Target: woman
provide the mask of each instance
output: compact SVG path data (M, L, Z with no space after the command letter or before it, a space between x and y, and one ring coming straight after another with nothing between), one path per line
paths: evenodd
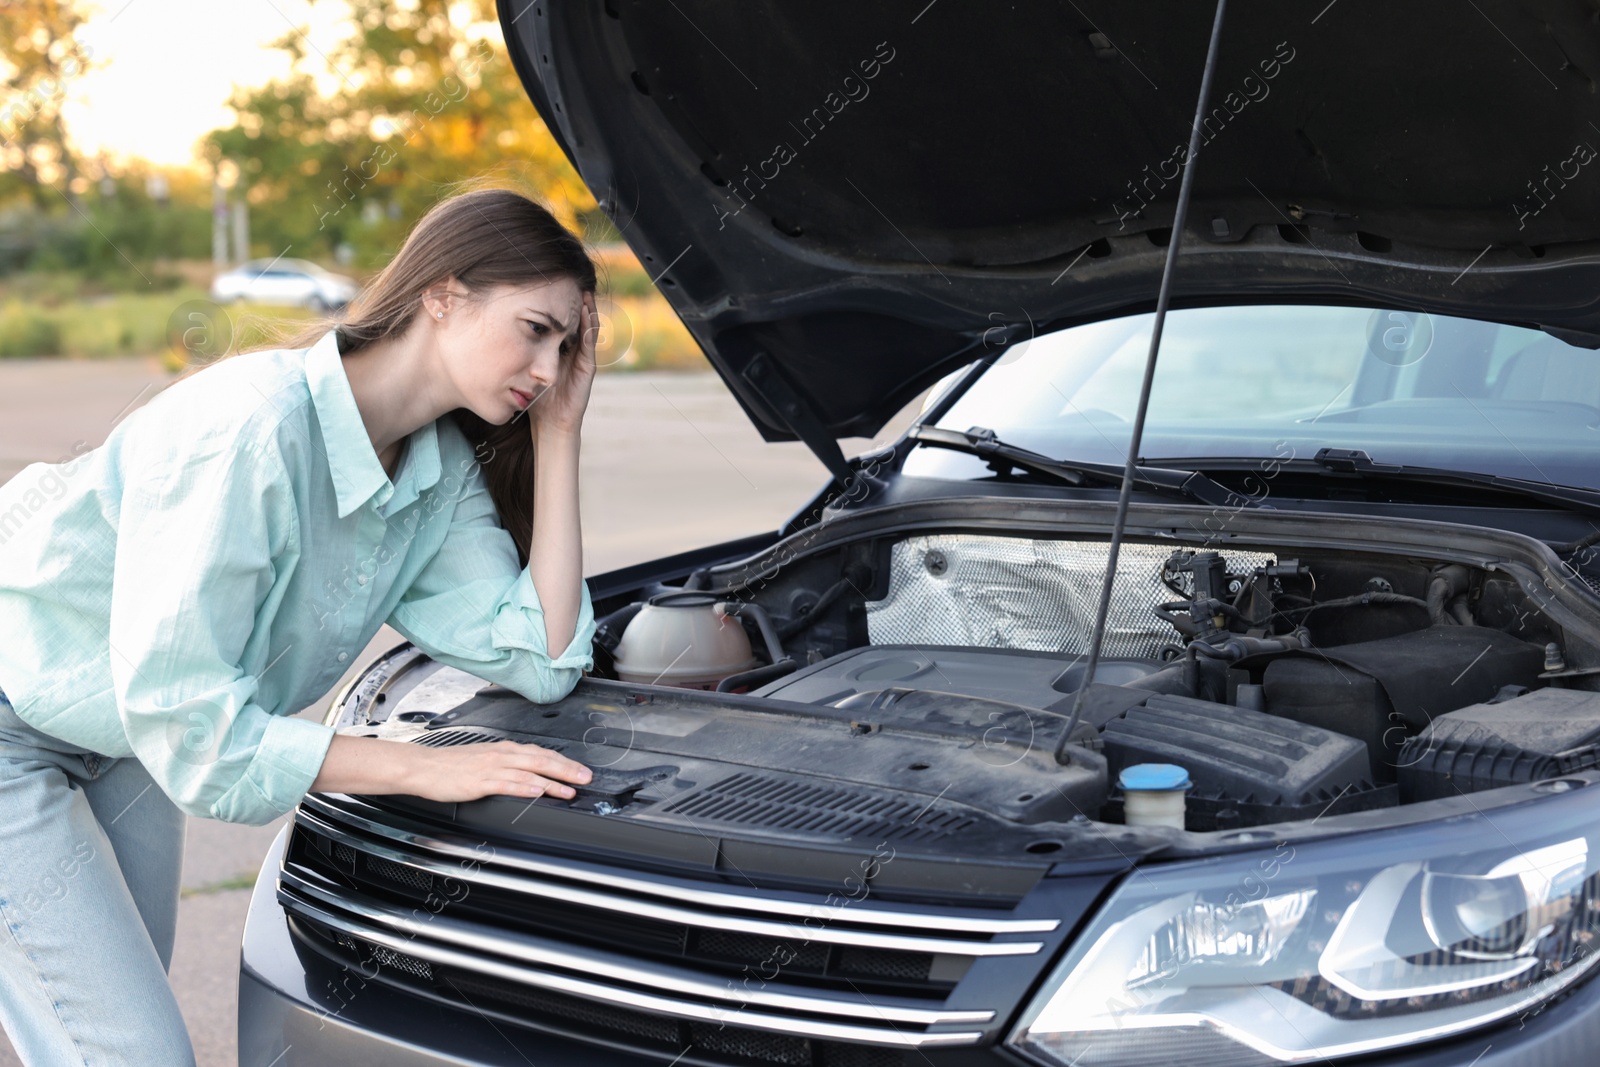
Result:
M166 977L174 939L186 815L263 825L293 808L307 790L368 794L403 793L451 803L495 795L570 797L591 775L583 765L542 748L508 741L439 748L348 735L295 714L330 687L386 621L434 658L546 703L565 696L592 662L593 611L582 575L578 499L579 430L595 370L595 268L579 241L537 203L509 189L476 189L435 205L337 328L322 324L287 347L233 356L179 379L116 426L103 445L66 464L31 464L0 489L0 920L0 1021L26 1064L192 1065L191 1043Z

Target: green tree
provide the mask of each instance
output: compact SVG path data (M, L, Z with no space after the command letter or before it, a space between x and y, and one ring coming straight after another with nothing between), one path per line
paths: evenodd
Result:
M570 225L595 212L595 203L542 124L510 64L490 0L419 0L405 9L388 0L342 0L350 10L350 33L326 55L312 48L302 31L292 31L273 44L292 56L291 75L261 87L237 90L229 100L237 123L206 135L202 151L210 161L235 160L252 209L252 231L270 255L289 247L296 256L328 255L342 242L354 249L356 266L375 267L390 257L418 217L457 181L500 170L539 190L554 211ZM332 74L338 89L327 96L317 90L316 74Z
M92 49L73 38L84 18L72 0L0 0L0 139L0 203L22 200L37 209L52 210L62 205L62 197L72 197L80 168L70 148L60 111L67 84L92 65Z

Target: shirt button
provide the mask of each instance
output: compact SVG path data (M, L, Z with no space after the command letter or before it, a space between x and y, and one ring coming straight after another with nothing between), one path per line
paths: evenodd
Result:
M367 581L367 577L364 575L358 575L357 579L358 585L364 586Z
M337 660L342 663L348 659L348 653L342 651L337 655Z

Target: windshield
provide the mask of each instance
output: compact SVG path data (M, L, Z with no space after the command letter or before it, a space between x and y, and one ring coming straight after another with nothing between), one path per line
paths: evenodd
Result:
M1167 315L1142 444L1143 463L1200 466L1203 459L1312 458L1319 448L1363 449L1377 462L1449 469L1600 489L1600 352L1572 346L1542 331L1446 316L1353 307L1280 305L1177 309ZM1144 314L1068 328L1012 347L935 424L955 431L986 426L1005 441L1060 459L1122 464L1126 458L1154 315ZM974 457L922 447L909 458L907 474L983 477L988 470Z

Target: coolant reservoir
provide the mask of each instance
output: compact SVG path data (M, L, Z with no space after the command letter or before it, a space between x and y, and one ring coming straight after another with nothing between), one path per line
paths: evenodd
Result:
M715 610L716 595L685 590L653 596L628 624L614 653L614 668L621 681L713 690L720 679L758 666L746 633L740 621Z

